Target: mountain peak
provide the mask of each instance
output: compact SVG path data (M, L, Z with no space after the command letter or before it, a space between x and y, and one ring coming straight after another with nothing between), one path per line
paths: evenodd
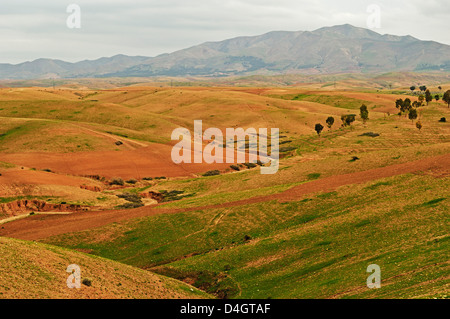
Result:
M120 76L124 77L141 76L212 76L297 73L339 73L368 72L376 73L396 71L413 71L438 70L450 71L450 46L434 42L422 41L409 36L382 35L374 31L347 24L325 27L312 31L273 31L257 36L244 36L217 42L209 42L171 53L151 58L139 56L133 57L120 54L110 57L71 63L56 60L42 59L17 65L0 64L0 78L11 79L39 78L48 74L54 74L58 77L105 77Z

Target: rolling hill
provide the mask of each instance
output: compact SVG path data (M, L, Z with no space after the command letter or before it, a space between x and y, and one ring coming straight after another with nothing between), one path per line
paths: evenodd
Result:
M2 88L0 95L0 207L7 205L11 208L0 215L0 236L36 241L65 248L64 252L79 251L183 281L219 298L448 298L449 285L448 240L450 125L441 118L450 118L450 110L441 99L418 108L423 128L419 131L411 120L394 107L398 98L418 99L408 88L378 91L368 90L334 89L319 83L311 83L303 87L148 87L144 85L103 90L24 88ZM170 135L173 128L181 126L192 129L193 120L203 118L205 126L223 128L229 126L280 127L282 156L278 173L270 176L260 174L259 167L232 169L229 164L218 168L221 175L203 176L204 172L217 167L173 166L170 157ZM82 204L88 211L41 211L31 208L15 211L19 201L38 199L50 205ZM370 290L366 287L367 266L374 263L382 268L382 289ZM341 115L356 113L364 102L371 115L365 124L358 115L350 127L340 126ZM136 207L122 201L151 193L169 197ZM329 116L335 117L336 123L319 135L313 130L316 123L324 123ZM111 177L121 177L125 180L122 186L110 184ZM94 287L103 279L88 271ZM439 87L428 85L434 94L439 94ZM14 257L14 245L4 253ZM0 287L12 287L9 277ZM20 269L10 271L11 275L23 274ZM127 297L147 297L134 292ZM38 279L44 282L48 276L46 272Z
M111 299L134 298L168 299L185 298L208 298L208 295L186 284L158 275L112 261L75 251L36 243L4 238L0 238L0 273L0 299L7 299L15 298L24 299L58 299L62 298L81 299L102 298ZM69 289L66 284L66 280L69 275L65 269L72 264L80 265L81 273L81 279L87 279L91 282L90 286L83 284L80 289Z
M16 65L0 64L0 79L67 78L96 77L195 76L217 76L263 74L305 73L312 74L347 73L377 73L395 71L450 71L450 46L431 41L422 41L410 36L382 35L372 31L347 25L325 27L311 32L307 31L290 32L286 31L276 31L257 36L239 37L218 42L209 42L167 54L163 54L156 57L132 57L121 55L90 61L71 63L58 60L41 59Z

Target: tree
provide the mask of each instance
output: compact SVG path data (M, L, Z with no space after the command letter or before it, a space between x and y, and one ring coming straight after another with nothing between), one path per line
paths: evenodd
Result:
M363 123L367 123L366 122L369 118L369 113L366 105L364 104L362 104L360 108L360 115L363 121Z
M438 88L441 92L442 88L440 85Z
M416 126L419 130L420 132L422 128L422 125L420 121L417 121Z
M436 94L435 97L436 102L438 102L440 98L439 94Z
M427 90L427 86L423 85L424 86L420 86L419 89L424 92Z
M450 90L447 90L444 94L443 98L442 99L443 101L447 103L449 108L450 108Z
M420 105L423 105L423 103L425 99L424 95L422 94L421 94L418 99L420 103Z
M334 117L331 116L326 119L326 123L329 129L331 129L331 128L333 125L335 121Z
M417 108L421 106L421 103L417 101L415 101L412 103L412 107Z
M315 126L315 130L320 137L320 134L324 128L323 125L319 124L316 124Z
M403 100L402 99L398 99L397 101L396 99L396 105L395 105L397 109L400 109L401 108L403 104Z
M400 108L400 111L403 113L409 111L411 108L411 100L408 98L406 98L403 102Z
M354 114L350 114L346 115L342 115L341 118L344 127L349 126L356 120L356 115Z
M416 87L415 86L411 86L410 89L412 92L416 90Z
M431 102L433 98L432 97L431 93L427 88L425 95L425 99L428 106L429 102Z
M413 109L410 110L408 116L411 121L412 119L412 122L418 117L417 110L413 108Z

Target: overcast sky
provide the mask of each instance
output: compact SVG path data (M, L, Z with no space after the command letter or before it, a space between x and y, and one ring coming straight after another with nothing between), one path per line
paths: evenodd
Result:
M346 0L342 1L328 0L157 0L1 0L0 9L0 63L18 63L39 58L55 58L72 62L119 54L153 56L174 51L209 41L218 41L238 36L257 35L276 30L297 31L311 31L322 27L348 23L360 27L367 27L367 20L370 15L367 11L368 5L375 4L381 8L381 28L373 30L382 34L410 35L423 40L433 40L450 45L449 23L450 19L450 0ZM70 14L65 11L72 2L81 7L81 28L69 29L66 22Z

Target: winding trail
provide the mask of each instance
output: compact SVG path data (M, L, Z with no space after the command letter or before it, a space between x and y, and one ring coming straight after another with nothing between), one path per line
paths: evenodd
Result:
M406 163L371 169L370 170L327 177L301 184L278 194L259 196L237 201L221 204L179 209L170 209L158 207L160 205L142 207L134 209L75 213L67 215L36 215L2 224L0 228L0 236L31 240L37 240L66 233L76 232L99 227L109 224L135 218L151 216L162 214L171 214L181 212L232 207L274 200L285 201L297 200L308 194L320 192L329 192L345 185L360 184L383 178L410 173L432 170L448 172L450 168L450 154L445 154Z

